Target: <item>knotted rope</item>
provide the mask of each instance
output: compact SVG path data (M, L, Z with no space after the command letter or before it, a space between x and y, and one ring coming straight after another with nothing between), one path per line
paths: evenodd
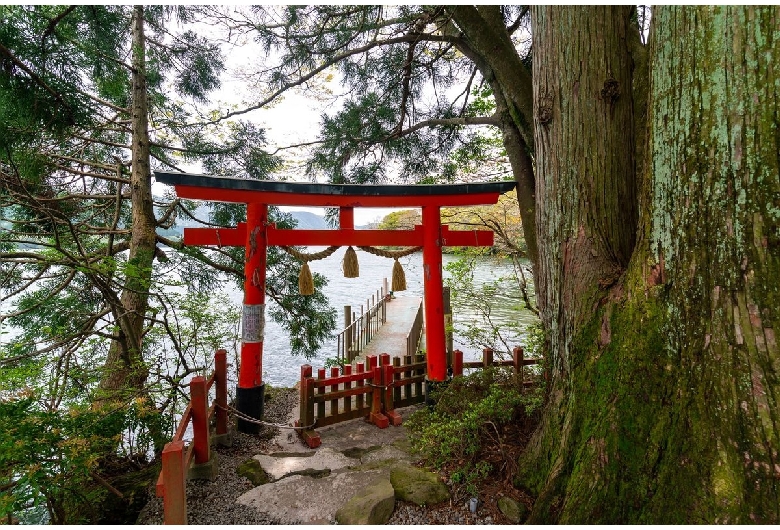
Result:
M314 261L326 258L333 254L340 247L336 246L332 246L320 252L310 254L298 251L292 247L282 246L283 250L303 263L300 271L298 280L299 292L302 295L310 295L314 293L313 278L308 263L310 261Z

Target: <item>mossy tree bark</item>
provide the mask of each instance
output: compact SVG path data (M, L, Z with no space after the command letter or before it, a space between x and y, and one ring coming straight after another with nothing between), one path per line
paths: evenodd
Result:
M530 521L610 523L777 523L780 513L780 419L778 410L780 359L775 332L780 304L780 148L779 118L780 8L702 7L655 8L649 54L650 76L647 123L635 125L631 99L632 69L627 12L620 8L534 8L534 82L541 307L544 322L550 333L552 390L545 420L521 465L519 480L539 496ZM637 125L648 137L641 183L637 188L632 133Z

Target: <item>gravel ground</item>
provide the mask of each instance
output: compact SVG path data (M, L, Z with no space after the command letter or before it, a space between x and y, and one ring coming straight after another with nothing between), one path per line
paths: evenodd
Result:
M257 435L235 433L232 448L217 447L219 472L216 480L189 480L187 486L188 510L188 524L246 525L251 524L280 524L276 520L253 508L234 502L240 495L253 488L249 480L236 474L235 470L242 463L256 454L278 450L271 441L278 429L267 427ZM431 507L420 507L410 503L397 501L395 510L387 524L394 525L433 524L494 524L507 522L494 510L480 507L475 515L470 512L466 503L454 501ZM267 402L264 410L266 421L283 424L287 422L289 412L297 406L297 391L293 389L279 389L274 392L273 399ZM163 524L162 499L154 497L140 513L136 524Z

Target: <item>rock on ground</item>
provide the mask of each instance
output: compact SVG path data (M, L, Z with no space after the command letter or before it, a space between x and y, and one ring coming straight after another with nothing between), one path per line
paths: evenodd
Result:
M355 471L341 470L323 478L315 478L299 475L293 475L275 482L257 487L243 494L235 502L268 514L272 518L283 524L308 524L334 521L337 510L359 492L364 490L382 478L383 470Z
M439 479L438 475L407 465L400 464L392 468L390 472L390 480L395 491L396 498L414 503L420 506L434 505L448 500L450 496L449 489Z
M395 493L389 480L381 479L355 495L336 512L335 518L338 523L344 525L381 525L387 523L395 507Z

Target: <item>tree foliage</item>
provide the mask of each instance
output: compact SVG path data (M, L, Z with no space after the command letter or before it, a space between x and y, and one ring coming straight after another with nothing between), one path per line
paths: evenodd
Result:
M264 132L248 122L211 120L206 105L225 65L220 46L187 27L198 15L189 8L105 6L1 6L0 11L0 195L0 291L2 295L1 327L8 330L0 344L0 399L11 423L23 416L31 419L3 431L2 444L21 444L0 466L3 510L18 510L43 500L51 522L75 522L82 515L72 492L90 483L107 451L130 455L160 449L170 425L163 421L181 404L181 389L189 376L207 371L215 346L236 338L235 309L215 313L202 302L227 277L243 278L243 254L183 248L180 242L155 233L173 226L179 216L191 217L195 205L172 197L151 197L151 168L179 169L181 164L199 163L212 173L261 178L278 166L279 160L263 151ZM270 259L269 289L280 303L271 316L292 328L293 351L310 355L336 322L323 297L290 297L289 259L277 254ZM235 215L216 208L212 221L234 223ZM145 402L143 414L135 414L133 403ZM89 422L71 421L75 414L91 417ZM309 311L319 318L300 318ZM67 448L82 447L79 456Z

